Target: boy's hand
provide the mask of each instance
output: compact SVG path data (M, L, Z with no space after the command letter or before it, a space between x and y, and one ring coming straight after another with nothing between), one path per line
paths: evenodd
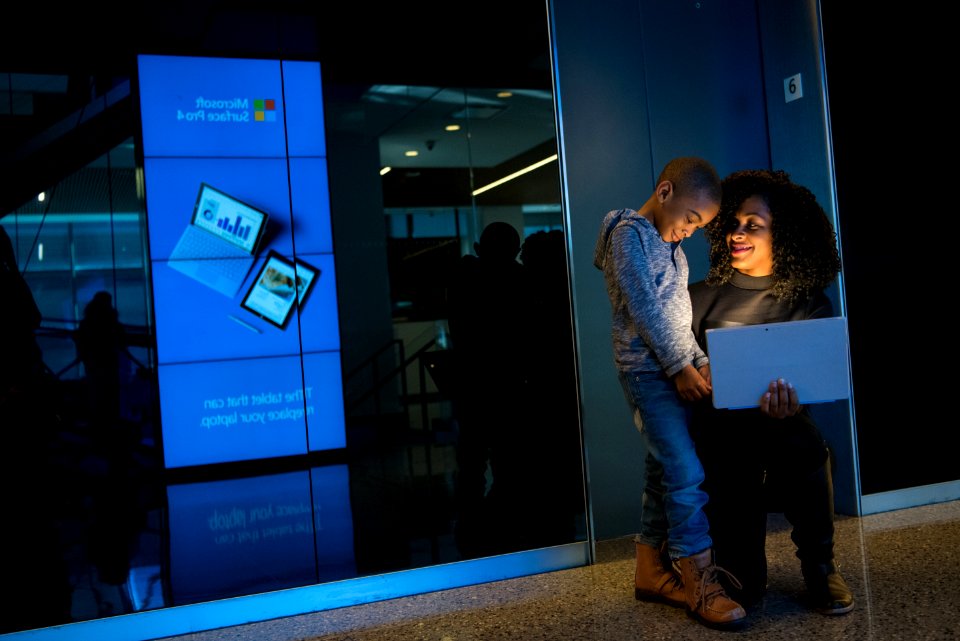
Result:
M712 391L712 377L710 368L709 363L698 368L698 371Z
M705 379L698 370L694 368L692 364L687 364L681 371L674 375L674 383L681 398L687 401L697 401L710 395L712 391L712 387L708 379Z

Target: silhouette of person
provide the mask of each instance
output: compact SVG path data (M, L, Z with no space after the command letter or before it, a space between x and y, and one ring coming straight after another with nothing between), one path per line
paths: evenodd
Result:
M584 502L573 331L564 233L559 230L534 232L522 244L520 259L526 272L528 312L525 349L528 393L525 405L524 429L519 432L520 446L512 448L517 463L519 495L528 495L517 507L518 518L525 522L524 530L531 538L530 545L539 547L574 541L577 517L584 509Z
M19 270L12 242L5 229L0 225L0 299L6 301L0 319L0 422L3 428L3 445L0 449L0 502L10 519L0 530L0 549L6 553L2 560L4 582L13 590L7 590L0 613L0 634L70 622L71 588L62 552L56 502L63 488L51 472L52 445L56 430L55 399L49 394L53 390L35 332L40 326L42 316L28 285Z
M476 255L462 256L448 292L450 334L455 374L454 411L458 426L456 496L460 513L455 534L463 557L478 556L502 551L502 536L511 526L498 527L492 510L503 493L500 487L507 480L498 465L509 446L508 440L522 427L517 409L522 405L525 386L525 374L522 355L525 321L524 267L516 260L520 250L520 235L511 224L497 221L486 226L474 247ZM493 479L488 490L487 473L488 465Z
M6 311L0 315L0 335L3 341L3 357L0 361L0 394L6 399L22 390L23 386L32 381L43 372L44 368L41 352L35 334L42 320L40 311L26 282L20 273L11 239L4 228L0 225L0 284Z
M74 336L78 356L84 367L87 383L92 433L95 438L107 439L101 445L116 444L112 436L119 423L120 413L121 363L126 349L125 331L120 323L109 292L99 290L84 308L84 315Z
M111 585L122 585L128 580L132 559L139 550L140 534L148 529L148 504L151 498L158 494L156 479L137 466L129 459L114 461L89 478L87 492L88 520L85 533L86 555L96 568L99 581Z

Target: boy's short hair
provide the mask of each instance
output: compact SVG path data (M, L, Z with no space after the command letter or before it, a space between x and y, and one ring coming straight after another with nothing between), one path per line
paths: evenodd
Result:
M656 182L657 186L663 181L668 180L673 184L675 192L679 195L705 195L715 202L720 204L722 193L722 185L720 177L714 167L707 160L697 157L679 157L670 161L664 168Z

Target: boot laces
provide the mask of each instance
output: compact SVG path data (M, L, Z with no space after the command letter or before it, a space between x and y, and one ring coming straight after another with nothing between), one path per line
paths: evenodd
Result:
M718 580L718 574L723 572L730 580L732 585L737 589L742 589L742 585L736 577L726 569L716 565L713 564L703 569L700 578L700 583L698 591L698 598L696 603L697 609L702 605L706 608L712 600L721 596L726 596L723 587Z
M682 591L683 587L681 578L677 574L669 568L665 568L658 587L661 592L670 592L678 590Z

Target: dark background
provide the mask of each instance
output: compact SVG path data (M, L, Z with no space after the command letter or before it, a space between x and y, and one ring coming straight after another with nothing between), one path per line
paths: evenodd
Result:
M846 301L851 344L858 446L862 495L958 479L960 467L946 440L956 428L951 402L956 396L952 363L955 351L952 303L956 279L950 243L955 239L955 173L952 151L956 117L949 94L953 81L945 68L947 36L940 31L951 21L930 11L931 2L877 11L861 4L832 0L822 3L824 43L835 166Z

